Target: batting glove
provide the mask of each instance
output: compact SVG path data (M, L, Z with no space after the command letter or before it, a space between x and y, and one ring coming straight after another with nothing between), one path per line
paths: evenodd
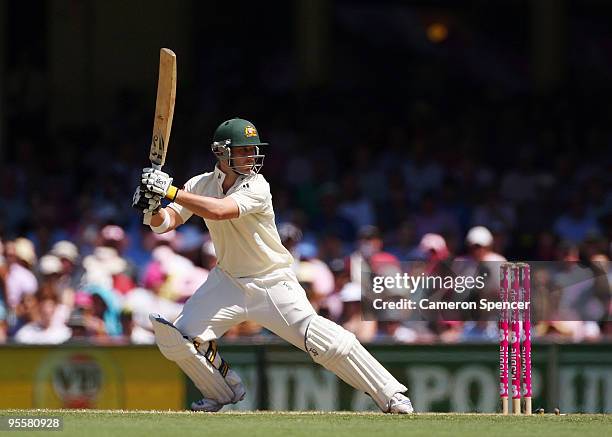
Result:
M173 178L172 178L166 173L153 168L144 168L142 172L141 179L142 186L149 192L167 198L172 201L175 200L178 193L178 188L172 185Z
M143 214L151 213L152 214L156 214L160 210L161 206L161 196L157 194L149 192L145 190L140 186L138 186L133 196L132 205L135 208L143 212Z

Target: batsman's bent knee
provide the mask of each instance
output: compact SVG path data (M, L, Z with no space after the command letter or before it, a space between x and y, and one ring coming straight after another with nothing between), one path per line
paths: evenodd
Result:
M153 326L157 345L163 355L168 359L175 362L189 377L206 398L210 398L222 404L234 403L244 398L245 390L240 378L218 354L216 342L199 343L182 334L174 325L157 314L150 314L149 318Z
M386 412L389 407L389 400L397 393L404 392L408 389L394 378L360 343L353 334L336 324L320 316L316 316L311 321L307 329L305 339L306 350L315 362L322 365L334 373L347 383L357 389L364 391L374 400L381 410Z

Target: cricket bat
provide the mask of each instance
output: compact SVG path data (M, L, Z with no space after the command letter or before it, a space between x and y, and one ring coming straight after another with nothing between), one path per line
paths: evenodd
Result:
M154 168L160 170L165 162L173 118L176 93L176 83L177 77L176 54L171 50L163 47L160 51L159 71L157 93L152 138L149 157L151 163ZM150 224L151 214L147 212L143 219L143 224Z

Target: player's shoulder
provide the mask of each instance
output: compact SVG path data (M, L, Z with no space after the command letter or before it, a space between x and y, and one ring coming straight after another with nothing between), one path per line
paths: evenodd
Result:
M232 191L236 193L246 192L262 196L268 197L270 194L270 187L268 183L262 175L257 174L253 174L246 177L240 178L235 187Z
M263 175L259 173L256 174L251 176L252 180L256 182L255 183L269 186L269 184Z
M262 190L269 191L270 189L270 185L262 174L257 173L257 174L249 176L250 177L246 178L244 182L252 186L256 190Z
M214 172L204 172L206 173L199 174L192 177L185 183L184 188L189 189L195 190L194 189L205 187L204 186L208 183L214 179Z

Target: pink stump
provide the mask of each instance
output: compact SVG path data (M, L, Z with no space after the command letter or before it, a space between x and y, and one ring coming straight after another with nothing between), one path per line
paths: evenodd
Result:
M500 312L498 325L499 331L499 358L500 392L500 396L502 404L502 414L508 414L508 385L509 381L508 374L508 351L509 345L508 341L509 329L509 313L507 308L503 308ZM500 278L499 301L503 303L508 303L509 287L509 273L510 269L508 264L502 264L500 268Z
M521 280L522 302L527 305L523 311L522 336L521 364L522 388L522 394L525 400L525 414L532 414L531 402L532 394L532 390L531 375L532 371L531 358L531 339L530 316L531 297L530 286L530 265L525 263L520 265L521 273Z
M513 414L521 414L520 403L521 396L520 365L520 313L517 305L520 298L520 292L519 269L518 265L513 264L510 269L511 271L510 280L511 284L510 291L510 301L515 305L511 312L510 335L510 370L512 374L511 384L512 388L512 402Z

